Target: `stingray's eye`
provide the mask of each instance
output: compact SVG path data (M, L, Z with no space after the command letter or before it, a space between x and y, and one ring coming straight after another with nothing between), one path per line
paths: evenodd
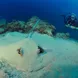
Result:
M20 54L22 57L24 53L24 52L22 48L18 48L20 49L17 49L19 55Z
M19 54L20 54L19 50L18 53Z
M42 47L38 46L38 52L39 54L44 52L44 49Z
M17 48L18 54L20 54L20 52L21 48L19 48L18 50Z

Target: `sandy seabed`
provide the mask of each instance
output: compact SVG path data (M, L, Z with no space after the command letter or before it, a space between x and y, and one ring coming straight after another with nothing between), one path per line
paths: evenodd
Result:
M6 36L0 36L0 76L1 76L0 78L77 78L78 76L78 42L73 40L67 39L69 40L65 40L60 38L54 38L44 34L45 35L42 35L38 33L35 32L32 37L33 38L26 38L27 34L24 34L16 32L11 32L6 34L4 35ZM38 45L42 47L45 51L44 53L39 54L37 53L38 49ZM21 56L17 53L19 52L16 50L20 48L22 48L23 52L24 52L23 56Z

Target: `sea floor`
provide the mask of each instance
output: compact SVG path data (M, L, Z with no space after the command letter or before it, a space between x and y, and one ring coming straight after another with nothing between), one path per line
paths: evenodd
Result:
M0 61L1 59L0 64L0 76L1 76L0 78L78 78L78 42L73 40L67 39L66 40L61 38L57 38L51 37L47 35L43 34L45 35L40 34L36 32L32 35L32 38L27 38L25 37L29 34L24 34L16 32L10 32L5 34L4 33L4 37L3 34L0 38ZM40 54L38 54L38 45L42 47L44 50L44 52ZM21 48L20 47L22 48L24 53L23 56L19 55L17 49Z

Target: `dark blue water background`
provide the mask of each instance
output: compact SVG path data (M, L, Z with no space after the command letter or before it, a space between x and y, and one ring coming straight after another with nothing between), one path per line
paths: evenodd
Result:
M11 19L24 20L26 21L33 16L37 16L41 19L47 21L52 24L56 27L58 32L69 32L71 36L72 37L78 39L78 30L73 30L69 28L67 28L64 26L64 22L62 17L60 16L61 14L74 13L78 16L78 1L76 0L0 0L0 16L2 16L2 17L7 19L9 21L13 20Z

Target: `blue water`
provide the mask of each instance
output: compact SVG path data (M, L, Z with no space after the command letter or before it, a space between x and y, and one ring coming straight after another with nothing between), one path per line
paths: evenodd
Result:
M2 17L7 19L9 21L13 20L11 19L24 20L26 21L33 16L37 16L41 19L47 21L52 24L56 27L58 32L69 32L71 36L72 37L76 39L78 39L77 33L78 35L78 30L73 30L69 28L67 28L64 26L64 22L62 17L60 16L61 14L74 13L78 16L78 8L77 10L78 4L77 5L78 1L76 0L0 0L0 16L2 16Z

